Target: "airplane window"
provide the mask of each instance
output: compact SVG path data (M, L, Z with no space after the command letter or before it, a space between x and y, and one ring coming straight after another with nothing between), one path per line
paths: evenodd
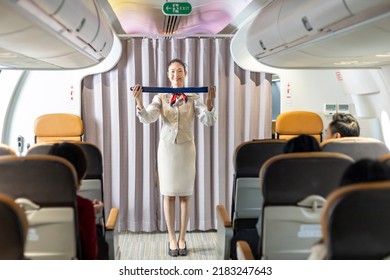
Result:
M272 80L272 119L275 120L276 118L280 113L280 105L281 101L280 92L280 79L277 75L273 75Z
M388 114L386 111L382 111L381 114L381 120L382 130L384 138L384 141L387 147L390 149L390 119Z

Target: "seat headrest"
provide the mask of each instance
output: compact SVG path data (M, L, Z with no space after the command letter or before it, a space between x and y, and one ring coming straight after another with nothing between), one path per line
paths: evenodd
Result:
M79 146L84 152L87 159L87 168L85 176L85 179L102 179L103 169L103 162L102 155L99 148L95 145L91 143L87 142L77 141L67 141ZM27 152L27 155L47 155L51 147L54 143L58 143L63 141L51 141L49 142L44 142L36 144L30 147Z
M305 152L301 153L294 153L278 155L266 161L260 170L259 175L259 184L263 191L264 201L264 205L296 205L302 200L311 195L318 195L325 198L330 192L338 188L340 181L345 169L354 162L352 158L346 155L339 153L311 152Z
M237 146L233 157L233 161L235 172L236 178L243 177L258 177L259 171L264 162L273 156L278 155L283 153L284 144L288 141L277 139L263 139L259 140L253 140L244 142Z
M352 137L348 137L334 138L328 139L324 141L319 145L324 146L330 143L372 143L383 143L379 140L374 138L365 137L356 136Z
M15 150L11 147L6 144L4 144L0 143L0 156L7 155L17 155Z
M14 199L23 197L29 199L38 205L50 207L55 206L74 206L78 184L76 171L71 163L64 159L56 156L46 155L30 155L17 157L13 156L4 156L0 157L0 192L9 195Z
M369 158L376 159L389 153L387 146L382 142L376 139L371 138L359 137L344 137L340 138L334 138L326 140L320 144L322 151L329 152L338 152L346 154L350 156L355 160L359 160L365 158Z
M323 125L322 118L317 114L313 112L305 111L288 111L290 112L285 112L279 115L276 120L275 129L276 133L286 135L294 135L305 134L312 135L321 134L323 129Z
M36 137L36 142L50 141L55 140L81 140L83 133L83 125L82 121L80 117L75 115L62 113L54 113L40 116L35 120L34 129L34 133Z

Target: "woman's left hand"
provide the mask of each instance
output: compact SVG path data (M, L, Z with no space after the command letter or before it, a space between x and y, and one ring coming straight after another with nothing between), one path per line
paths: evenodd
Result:
M216 87L214 86L209 86L208 88L208 92L206 102L207 109L210 111L213 109L213 102L215 98L216 94Z

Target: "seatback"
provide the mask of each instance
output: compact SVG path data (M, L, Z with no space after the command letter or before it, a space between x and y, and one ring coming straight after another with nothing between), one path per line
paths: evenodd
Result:
M78 193L78 195L82 196L91 200L97 199L102 201L104 200L103 189L103 176L102 155L98 147L92 144L87 142L73 141L67 141L79 146L84 152L86 156L87 160L87 167L86 174L84 178L81 183ZM27 150L27 155L47 155L52 145L58 142L43 142L32 146ZM100 222L102 218L104 222L104 210L101 216L96 219Z
M79 190L77 194L93 201L95 199L100 200L104 203L103 180L103 162L102 155L98 147L91 143L78 141L67 141L78 145L84 152L87 159L87 167L86 174L81 183ZM102 233L109 246L109 259L118 259L120 255L117 219L113 217L118 215L118 209L114 208L110 210L107 220L106 217L106 207L104 207L100 215L96 215L96 224L101 226ZM44 143L39 143L33 146L27 151L27 155L47 155L51 147L55 142L46 142ZM115 211L116 214L112 215Z
M93 201L95 199L99 200L104 202L103 177L103 162L102 155L99 148L92 143L84 142L74 142L80 147L81 147L85 154L87 159L87 167L86 174L84 178L81 183L80 190L79 188L78 194ZM101 215L96 217L98 224L104 225L106 220L105 217L105 212L103 208Z
M103 164L102 155L99 148L93 144L86 142L78 142L77 145L82 148L87 158L87 170L79 192L81 195L92 200L97 199L104 201L103 190Z
M7 195L0 193L0 219L1 223L0 238L0 260L19 260L24 259L24 251L26 240L28 228L28 223L27 218L23 210L14 202L12 198Z
M104 202L103 170L103 157L99 148L94 144L86 142L76 142L76 144L80 146L84 152L87 158L87 169L85 177L82 181L78 194L91 200L97 199ZM117 220L114 216L118 217L119 213L119 209L115 208L110 209L109 215L106 215L107 208L105 205L100 215L96 215L97 224L102 225L103 235L108 244L108 259L119 259L121 254L119 243L119 234Z
M260 186L263 192L264 201L263 208L263 220L260 246L259 250L261 258L266 259L307 259L310 253L311 246L321 238L320 221L320 213L328 195L339 186L340 181L345 169L353 163L353 159L340 153L308 152L304 153L294 153L279 155L268 160L261 169L259 174Z
M92 144L87 142L73 141L68 141L77 145L82 148L86 156L87 160L87 168L85 176L83 181L90 180L99 180L99 186L98 190L90 191L90 187L83 188L83 185L88 185L88 183L82 182L82 185L80 189L79 194L83 196L92 200L97 199L103 200L102 189L100 185L103 177L102 156L98 147ZM27 155L47 155L52 145L58 142L45 142L34 145L27 150Z
M317 113L306 111L290 111L279 114L276 120L275 127L276 139L290 139L302 134L313 135L320 143L322 140L322 135L323 125L322 118Z
M387 146L382 142L378 140L373 138L357 137L343 137L341 138L329 139L325 141L320 144L322 151L327 152L337 152L345 154L350 156L356 161L364 158L377 159L382 156L389 153Z
M80 117L75 115L62 113L55 113L51 114L46 114L41 116L36 119L34 125L35 143L38 143L50 141L81 141L83 133L83 123Z
M234 167L234 175L233 186L231 219L232 217L234 232L244 228L254 227L259 217L261 217L262 194L259 186L258 175L261 167L265 161L272 157L283 153L283 148L286 142L285 140L267 139L255 140L244 142L237 146L233 159Z
M76 172L71 164L67 161L61 158L54 156L33 155L21 157L7 156L0 157L0 192L8 195L14 199L19 205L23 206L28 219L29 225L28 237L25 249L25 257L31 259L76 259L78 255L77 236L78 231L77 220L76 199L77 177Z
M343 259L354 260L385 259L390 257L390 196L390 181L384 181L380 182L364 183L355 184L343 187L335 191L329 197L321 218L323 236L328 252L327 259Z
M6 144L4 144L0 143L0 156L9 155L15 155L15 156L17 155L14 149Z

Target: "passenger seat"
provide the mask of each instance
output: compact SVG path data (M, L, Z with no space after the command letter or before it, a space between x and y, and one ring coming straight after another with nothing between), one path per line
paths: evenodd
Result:
M277 116L275 126L276 139L290 139L300 135L301 134L305 134L314 136L318 140L319 144L322 140L323 125L322 118L317 113L308 111L288 111L281 114Z
M2 227L0 233L0 260L21 260L25 259L24 253L27 236L28 228L28 223L27 218L23 210L14 201L10 196L0 193L0 219Z
M327 249L327 259L340 260L377 260L390 258L390 202L390 181L384 181L380 182L360 183L343 187L333 192L329 197L321 219L324 242Z
M351 157L356 161L366 158L374 159L378 159L383 156L389 153L387 146L382 142L378 140L373 138L359 137L344 137L331 139L326 140L320 144L322 151L327 152L337 152L345 154Z
M82 141L82 137L84 132L83 123L80 117L76 115L63 113L53 113L51 114L47 114L40 116L35 120L34 127L35 143L47 142L56 141Z

